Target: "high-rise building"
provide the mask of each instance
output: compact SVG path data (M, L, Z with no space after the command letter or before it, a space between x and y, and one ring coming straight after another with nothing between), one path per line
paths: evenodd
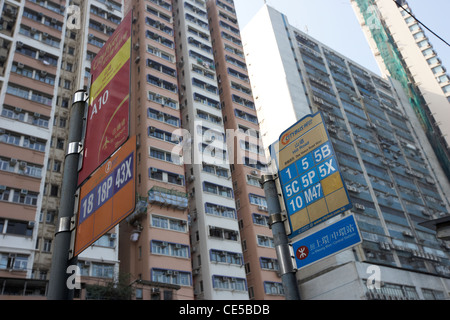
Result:
M235 199L230 172L229 153L226 147L227 139L223 122L212 43L213 39L209 32L208 15L205 1L174 1L174 19L176 36L177 58L180 63L178 72L180 86L180 102L183 106L181 112L183 128L191 138L190 152L192 159L185 159L186 176L188 177L189 208L191 215L191 237L194 290L197 299L213 300L218 299L248 299L245 271L243 267L243 257L235 203Z
M45 192L57 194L58 187L45 188L45 178L47 170L51 143L58 149L64 149L64 140L51 139L58 93L61 70L61 58L63 51L65 20L64 7L55 2L38 2L34 1L16 2L2 1L0 40L1 49L0 136L0 156L1 162L0 181L0 231L2 238L0 245L0 275L3 287L13 292L16 288L4 278L30 279L33 275L33 264L36 254L36 245L45 252L51 250L51 238L37 237L41 212ZM34 291L31 282L28 290Z
M433 47L423 27L413 16L413 12L406 0L391 1L387 0L351 0L352 5L383 75L389 76L399 81L409 100L411 107L416 113L439 160L443 170L442 179L450 180L450 80L442 61Z
M0 119L2 164L0 175L5 175L0 190L0 231L6 240L0 244L2 295L31 292L45 297L51 262L51 257L60 204L62 177L73 93L78 89L90 87L91 62L126 14L133 8L131 100L131 134L137 136L136 175L137 202L135 211L122 223L108 232L77 257L83 289L77 298L95 298L88 284L104 285L128 274L135 299L284 299L283 290L263 191L258 178L267 168L234 6L232 0L220 1L117 1L78 0L57 4L51 1L27 1L19 6L14 2L5 1L4 27L0 37L2 44L2 115ZM24 281L11 281L12 272Z
M132 86L133 97L136 108L136 133L139 142L138 157L138 188L143 210L130 216L121 226L120 259L122 272L128 272L138 279L135 286L141 298L168 299L257 299L284 298L270 229L267 224L268 217L264 193L258 182L259 174L267 167L259 139L259 128L244 59L233 1L181 1L160 1L130 2L127 10L134 9L133 39L134 47Z
M435 233L419 224L425 221L447 215L449 211L449 183L439 179L439 163L409 103L409 97L404 93L401 83L391 78L382 78L316 40L289 24L287 17L266 4L242 31L244 48L265 148L277 141L281 132L306 115L322 111L353 206L352 212L356 219L363 241L360 245L301 269L296 273L302 299L448 299L450 267L450 247L448 242L436 238ZM381 286L372 288L373 279L381 280ZM256 40L264 33L264 41Z
M178 81L176 49L172 1L130 1L125 4L125 13L133 10L131 105L132 106L131 133L136 135L138 144L137 155L137 181L138 207L143 206L130 216L120 227L119 255L121 263L120 272L130 274L135 286L135 297L139 299L193 299L193 289L188 211L188 195L186 191L186 181L182 155L177 149L181 150L181 102L179 98L180 87Z
M267 161L264 153L257 114L252 92L233 0L227 1L207 1L209 24L213 41L212 49L214 54L218 86L223 117L224 127L230 134L227 138L228 143L234 194L241 237L250 299L262 300L269 299L284 299L284 292L279 273L279 267L276 254L273 248L273 234L269 228L267 208L264 192L260 185L259 180L261 173L267 173Z
M60 204L62 175L65 156L72 95L78 89L87 87L89 83L90 62L122 20L122 2L112 1L75 1L25 1L19 5L15 2L2 2L2 29L0 33L2 56L2 87L0 96L1 172L0 232L2 236L0 247L0 270L2 282L0 295L28 295L45 296L51 263L55 232ZM117 229L112 230L79 256L82 283L111 281L117 276L119 264L118 257Z

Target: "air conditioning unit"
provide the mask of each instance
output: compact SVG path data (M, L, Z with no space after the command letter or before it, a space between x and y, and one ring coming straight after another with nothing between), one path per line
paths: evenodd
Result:
M403 235L409 237L413 237L413 234L409 231L403 231Z
M365 209L364 205L357 203L354 204L354 205L356 209L362 210L366 210Z
M267 207L265 206L259 205L258 208L259 210L264 211L268 211Z

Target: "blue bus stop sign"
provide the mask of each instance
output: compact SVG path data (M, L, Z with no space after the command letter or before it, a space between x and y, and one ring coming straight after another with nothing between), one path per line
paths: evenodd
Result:
M350 215L292 244L295 255L295 260L297 265L297 269L300 269L325 258L356 245L362 242L355 219L353 215Z

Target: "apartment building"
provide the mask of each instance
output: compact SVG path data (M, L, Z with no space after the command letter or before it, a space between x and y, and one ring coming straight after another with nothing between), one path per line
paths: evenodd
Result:
M449 243L436 238L434 232L420 225L424 221L448 215L450 185L439 179L439 161L434 154L417 117L410 107L409 98L404 92L400 83L394 79L380 77L290 25L286 16L266 4L242 31L243 43L263 141L266 147L278 140L279 134L305 115L321 111L325 119L328 130L353 206L352 212L355 216L363 241L360 245L301 269L296 273L302 299L448 299L450 267ZM381 286L376 288L370 286L374 268L379 271ZM256 41L261 33L265 35L265 42Z
M191 238L194 285L194 293L197 299L215 300L220 299L231 299L241 300L248 299L247 286L244 269L241 242L235 204L235 196L231 179L229 153L226 147L226 137L217 82L217 77L212 46L213 39L209 32L208 15L205 1L174 1L174 18L176 37L177 58L181 64L179 69L180 99L183 106L181 112L183 127L191 136L191 161L185 164L188 181L189 204L191 215Z
M33 277L33 267L36 245L40 245L43 250L50 250L51 238L41 239L38 235L39 224L44 193L52 191L45 188L45 180L49 157L57 93L59 89L58 82L61 71L60 65L63 47L65 22L64 6L53 2L26 1L22 2L10 1L2 1L2 6L0 38L2 43L2 65L0 101L1 111L0 123L1 145L0 149L1 163L0 179L1 183L0 192L1 196L0 213L2 240L0 244L0 273L5 287L5 278L29 279Z
M258 123L245 64L234 7L232 1L155 1L133 2L128 8L134 10L134 29L135 79L132 83L136 108L136 133L139 141L138 162L138 185L143 210L130 216L121 228L121 232L128 228L127 235L121 236L121 270L137 276L138 296L145 299L145 293L153 299L232 299L239 300L284 298L271 232L267 224L268 217L264 194L257 179L267 166L260 141Z
M268 218L267 205L264 192L259 182L261 174L267 173L268 168L261 137L258 119L243 49L242 42L234 5L232 0L207 1L207 6L211 36L214 40L212 47L214 55L224 127L230 134L227 138L229 148L231 174L241 237L248 288L249 298L258 300L275 299L284 299L284 292L279 273L279 267L276 254L273 245L273 235L268 224Z
M378 64L383 75L392 77L400 82L410 101L411 108L415 111L440 162L443 171L441 176L448 181L450 176L450 80L445 67L426 34L425 28L415 19L411 16L415 13L405 0L398 1L380 0L355 0L351 3Z
M2 237L1 249L2 295L20 295L45 297L52 257L53 241L60 203L62 176L65 154L67 147L67 135L73 92L81 88L87 88L89 81L90 62L122 19L122 6L120 2L88 1L25 1L21 3L14 1L2 1L2 29L0 33L3 54L0 128L2 136L1 145L1 191L0 216ZM113 230L80 255L79 261L83 283L97 283L117 277L118 261L117 230Z
M181 300L194 298L188 218L188 199L182 153L175 151L181 148L181 124L181 103L179 99L179 90L174 27L172 15L173 9L171 1L131 1L125 4L125 13L133 10L132 60L131 103L134 108L131 121L132 134L136 134L138 143L137 156L137 175L138 209L120 225L121 240L119 248L120 266L121 272L131 274L137 299L170 299Z

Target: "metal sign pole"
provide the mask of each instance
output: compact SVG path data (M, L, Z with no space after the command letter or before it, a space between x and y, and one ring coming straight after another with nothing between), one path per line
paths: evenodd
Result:
M48 292L47 298L51 300L69 300L73 298L73 289L69 289L67 284L68 276L68 267L77 261L70 260L71 230L71 222L73 217L75 204L75 196L77 188L78 172L78 165L80 153L83 127L83 119L85 112L87 97L85 90L78 90L74 95L70 118L68 140L69 143L64 165L64 169L61 194L61 204L59 212L57 227L55 233L55 243L52 260Z
M285 292L285 296L287 300L300 300L300 296L295 275L295 270L293 266L293 259L287 237L280 205L274 175L262 175L260 182L264 189L266 199L268 207L268 211L270 216L269 221L274 237L274 243L278 259L283 287Z

